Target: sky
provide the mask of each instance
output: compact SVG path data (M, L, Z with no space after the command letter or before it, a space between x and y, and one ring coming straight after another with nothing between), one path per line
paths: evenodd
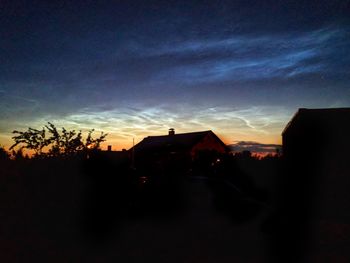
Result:
M25 130L29 127L41 128L49 121L59 127L85 131L92 128L108 133L106 145L111 144L114 150L131 147L133 139L137 142L150 135L166 135L169 128L175 128L176 133L207 130L212 130L227 144L242 141L276 144L281 143L281 132L298 108L350 107L350 0L268 1L95 1L13 1L1 0L0 7L0 144L8 148L13 142L11 138L13 130Z

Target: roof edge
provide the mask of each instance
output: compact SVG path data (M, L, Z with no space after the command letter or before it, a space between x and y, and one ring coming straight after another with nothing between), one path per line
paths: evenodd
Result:
M302 112L308 110L307 108L299 108L294 114L283 130L281 134L283 136L285 133L289 128L294 121L296 119L300 112Z
M297 112L295 113L291 119L287 124L283 130L281 134L283 136L285 133L290 127L292 123L293 123L300 113L309 112L313 112L318 111L316 112L337 111L349 111L350 113L350 107L341 107L337 108L299 108Z
M181 135L188 134L203 133L208 133L213 131L211 130L208 130L204 131L191 132L181 133L176 133L173 135L171 136ZM153 135L145 137L144 139L147 138L161 137L170 136L167 134L165 135L159 135L151 136Z

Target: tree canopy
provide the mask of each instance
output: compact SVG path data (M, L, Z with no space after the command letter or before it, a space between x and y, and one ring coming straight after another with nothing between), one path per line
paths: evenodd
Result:
M105 139L108 134L101 132L100 136L96 138L92 136L94 129L89 130L85 141L83 138L82 131L68 130L63 127L60 132L52 123L49 122L40 130L29 127L27 131L13 131L14 136L12 138L15 142L10 148L10 150L18 146L20 147L19 150L25 149L34 151L34 156L68 156L92 150L100 149L100 145Z

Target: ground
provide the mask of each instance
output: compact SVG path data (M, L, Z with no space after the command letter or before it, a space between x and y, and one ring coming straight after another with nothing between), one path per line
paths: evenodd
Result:
M215 203L215 192L207 179L203 178L186 179L181 192L184 198L185 202L182 208L163 217L161 212L154 214L137 215L120 220L110 228L111 235L107 238L88 240L82 237L70 215L74 213L74 203L69 207L56 207L58 203L52 202L52 208L49 201L43 201L43 205L36 201L34 208L33 203L19 200L11 207L19 209L21 202L23 211L15 213L12 210L13 218L7 218L3 227L4 235L0 236L2 262L163 262L263 262L266 251L266 237L260 229L265 215L263 211L243 220L235 220L235 214L241 213L240 208L230 207L230 214L225 210L219 209ZM67 216L60 213L55 214L55 211L67 211ZM27 202L28 206L22 206Z

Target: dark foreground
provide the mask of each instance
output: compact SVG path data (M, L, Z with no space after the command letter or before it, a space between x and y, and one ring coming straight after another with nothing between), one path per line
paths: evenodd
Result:
M82 219L82 206L85 201L80 199L81 195L66 188L65 192L69 197L61 197L62 200L57 200L57 193L45 192L51 186L43 184L44 188L30 189L17 189L19 193L12 193L13 199L6 204L6 214L2 214L1 257L3 262L262 262L264 257L265 243L264 236L260 229L263 213L258 212L258 206L248 200L238 200L236 193L232 198L237 199L237 208L223 209L216 207L215 191L227 191L226 187L217 182L214 190L206 178L186 178L181 185L181 189L176 196L183 201L178 202L170 201L175 208L163 207L164 213L161 206L167 205L165 200L153 205L143 203L149 201L149 197L142 200L133 200L128 214L123 210L117 202L102 207L110 211L90 211L83 214L98 213L90 216L94 219ZM243 211L242 206L245 202L254 211ZM54 189L60 189L60 180L56 180ZM167 197L158 196L160 200ZM143 206L150 210L144 211ZM73 202L66 202L69 198ZM112 218L102 218L107 216ZM26 187L25 183L21 186Z
M1 167L0 262L7 262L267 262L350 262L350 225L346 217L308 217L306 222L304 214L289 211L304 211L293 205L301 190L281 187L276 193L272 190L274 180L268 180L268 174L263 172L263 166L259 166L259 176L254 179L257 187L253 188L249 182L238 178L239 172L230 172L230 176L220 176L220 169L210 176L179 173L171 168L167 173L159 174L145 179L140 172L136 173L121 165L117 167L107 162L82 162L55 160L48 160L43 167L42 161L31 161L26 163L12 162L3 163ZM290 189L288 202L279 201L279 191ZM245 167L240 164L243 173L256 166L249 165ZM345 193L346 184L343 190L338 186L335 190ZM348 215L347 211L341 211L342 215Z

